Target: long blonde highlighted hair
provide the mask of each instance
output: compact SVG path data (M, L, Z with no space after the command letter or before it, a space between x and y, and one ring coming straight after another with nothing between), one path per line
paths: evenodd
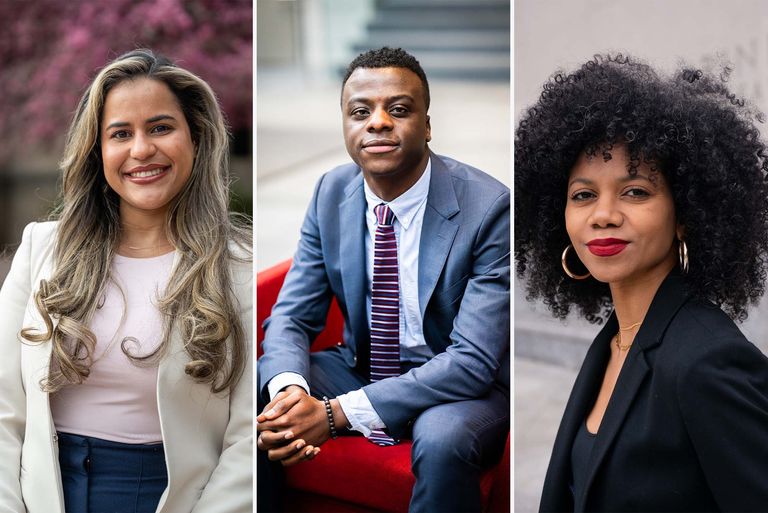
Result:
M51 341L53 348L49 376L42 384L46 391L55 391L67 384L81 383L88 377L97 340L88 325L104 294L121 234L118 195L108 186L104 177L99 137L102 113L107 95L114 86L125 80L147 78L165 83L177 98L187 121L196 150L191 177L169 207L166 222L167 237L179 254L166 289L158 304L165 320L162 342L152 354L140 356L126 354L136 362L155 361L167 353L172 327L179 331L190 359L184 371L197 382L209 383L213 392L221 392L234 385L244 370L247 346L229 268L234 261L249 262L252 258L252 230L248 219L228 213L229 183L229 135L215 94L202 79L144 48L122 55L103 68L96 76L82 97L67 135L65 150L60 166L63 173L62 203L55 216L59 220L54 249L54 273L48 280L42 280L34 299L46 325L45 333L27 327L21 331L22 338L33 343Z

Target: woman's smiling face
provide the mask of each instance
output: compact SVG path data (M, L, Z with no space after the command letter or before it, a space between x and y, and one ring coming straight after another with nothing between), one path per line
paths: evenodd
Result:
M641 162L634 177L628 173L628 156L625 146L612 149L612 159L606 162L600 155L590 158L583 152L571 170L568 181L568 195L565 212L566 229L573 246L580 259L595 279L607 283L633 283L655 278L663 278L675 266L677 259L676 236L682 236L682 229L677 228L673 198L665 177L659 172L652 171L647 164Z
M100 139L103 166L106 182L119 195L121 216L132 213L154 214L164 216L170 203L181 191L191 176L195 153L195 148L187 122L177 98L164 82L147 78L121 81L111 89L106 97L101 120Z

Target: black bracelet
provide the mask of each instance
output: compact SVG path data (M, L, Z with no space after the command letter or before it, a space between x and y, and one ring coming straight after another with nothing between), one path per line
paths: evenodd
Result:
M331 406L330 401L327 396L323 396L322 400L323 400L325 406L326 412L328 419L330 431L330 435L332 439L336 439L338 436L336 429L334 420Z

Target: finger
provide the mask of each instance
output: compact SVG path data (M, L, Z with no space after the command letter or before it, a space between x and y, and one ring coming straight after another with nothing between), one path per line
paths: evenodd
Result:
M261 422L268 420L272 420L283 414L301 400L301 394L297 392L293 392L283 397L273 404L267 406L260 416L265 418L259 422ZM256 421L259 421L258 416Z
M277 402L284 398L288 394L284 390L277 393L273 399L263 408L262 413L259 413L256 418L257 422L262 422L267 419L263 412L270 410Z
M267 449L267 450L283 446L291 442L294 437L294 433L291 431L276 432L270 431L266 431L259 434L258 440L261 444L260 448Z
M294 443L268 450L268 458L272 461L280 461L290 457L296 454L301 454L302 451L307 445L305 441L300 439Z
M319 453L319 448L309 445L304 448L291 456L281 460L281 464L284 466L292 466L303 461L306 461L313 458L317 450Z

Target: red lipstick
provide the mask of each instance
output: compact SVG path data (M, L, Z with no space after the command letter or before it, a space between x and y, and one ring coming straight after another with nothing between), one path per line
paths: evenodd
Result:
M606 257L616 255L625 249L629 242L621 239L611 238L606 238L602 239L594 239L588 242L587 246L590 252L597 256Z

